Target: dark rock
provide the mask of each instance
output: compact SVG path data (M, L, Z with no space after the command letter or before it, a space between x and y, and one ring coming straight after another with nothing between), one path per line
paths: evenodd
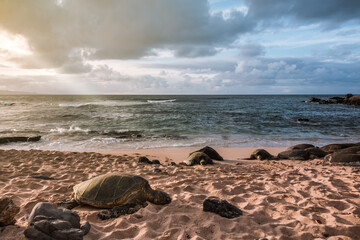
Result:
M42 136L38 136L34 137L1 137L0 140L0 144L3 144L13 142L31 142L40 141L41 137Z
M350 98L354 96L353 94L346 94L344 98L344 102L347 103L348 102Z
M203 203L203 211L208 212L212 212L226 218L233 218L241 216L243 214L241 210L235 206L230 204L225 200L220 200L219 198L215 197L210 197L206 199L205 199Z
M355 95L355 96L351 94L346 94L344 98L340 97L332 97L327 100L320 99L318 98L313 98L315 97L310 98L308 102L310 102L322 104L345 104L349 105L360 106L360 95Z
M313 102L318 103L322 100L321 99L313 97L312 96L309 100L309 102Z
M154 167L153 172L158 173L159 173L163 171L159 168L155 168Z
M310 120L306 118L297 118L296 121L301 122L309 122Z
M308 151L301 149L293 149L295 150L290 150L281 152L278 154L278 158L281 159L298 160L308 160L310 157L310 153Z
M287 150L301 149L305 150L304 149L310 148L314 148L315 146L311 144L298 144L293 146L292 146L286 149Z
M184 161L185 164L189 166L197 165L202 164L200 165L212 164L213 162L211 158L206 154L201 152L194 152L185 160Z
M256 149L256 150L251 153L253 154L251 154L249 159L267 160L274 158L272 157L274 156L270 154L270 153L263 149Z
M0 200L0 227L11 225L15 224L16 220L15 221L15 216L20 210L20 208L14 204L12 200L9 198L3 198L1 199Z
M360 154L342 153L338 152L340 153L335 153L331 154L329 158L331 163L349 163L360 162Z
M327 100L320 100L319 104L328 104L331 103Z
M153 162L148 159L147 157L143 156L141 156L140 158L139 156L138 163L152 164Z
M189 156L194 153L196 152L200 152L204 153L213 160L222 161L224 160L214 149L208 146L205 147L199 150L193 152L189 154Z
M154 160L153 159L152 164L160 164L160 161L158 160Z
M174 162L171 162L167 165L170 166L175 166L178 165Z
M329 101L335 104L339 104L344 103L344 98L340 97L333 97L329 99Z
M29 226L29 227L25 229L24 234L26 238L36 240L54 240L54 238L34 228L34 226Z
M45 239L43 240L52 239L56 239L60 240L65 239L80 240L84 238L82 237L90 231L90 225L87 221L83 226L80 226L80 218L78 214L74 212L67 209L59 208L49 203L42 202L35 205L30 214L28 221L29 224L27 229L24 231L24 235L28 238L33 239Z
M355 95L357 96L353 96L349 98L348 99L346 103L347 104L349 105L360 106L360 95Z
M70 229L57 230L51 233L51 237L55 239L73 240L82 240L84 235L84 233L79 229L72 228ZM66 235L66 239L65 237Z
M29 176L32 178L46 180L57 180L54 178L42 175L36 175L34 176Z
M359 145L358 144L352 143L341 143L339 144L331 144L321 147L320 149L328 153L328 154L331 153L339 151L339 150L355 146Z

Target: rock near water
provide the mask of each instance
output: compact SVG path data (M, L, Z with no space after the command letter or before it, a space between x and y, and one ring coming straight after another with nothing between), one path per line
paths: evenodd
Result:
M1 137L0 140L0 144L3 144L13 142L33 142L40 141L41 137L42 136L30 137L23 137L17 136L19 137Z

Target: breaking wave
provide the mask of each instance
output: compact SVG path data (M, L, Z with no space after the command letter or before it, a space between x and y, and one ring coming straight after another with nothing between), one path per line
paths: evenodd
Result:
M173 102L177 100L175 99L169 99L167 100L147 100L148 103L162 103Z

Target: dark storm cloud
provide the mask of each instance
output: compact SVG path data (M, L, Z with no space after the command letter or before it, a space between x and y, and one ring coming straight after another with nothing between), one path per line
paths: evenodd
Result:
M333 28L338 26L345 22L353 20L360 22L360 1L356 0L311 0L285 0L287 1L279 0L244 0L249 8L248 15L250 17L258 20L262 20L264 25L267 25L277 23L284 23L285 18L289 18L294 20L294 23L299 25L311 23L319 23L328 28Z

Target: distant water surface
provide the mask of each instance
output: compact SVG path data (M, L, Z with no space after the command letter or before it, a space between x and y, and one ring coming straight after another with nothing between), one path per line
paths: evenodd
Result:
M0 96L0 136L29 136L42 135L42 141L34 143L15 143L0 145L0 149L40 149L85 151L166 147L201 147L207 145L214 147L284 147L299 143L312 143L319 146L335 142L360 142L360 108L346 105L323 105L300 102L312 96L289 95L241 96L153 96L121 96ZM308 118L309 122L298 122L298 118ZM336 95L326 96L322 95L317 97L326 99Z

